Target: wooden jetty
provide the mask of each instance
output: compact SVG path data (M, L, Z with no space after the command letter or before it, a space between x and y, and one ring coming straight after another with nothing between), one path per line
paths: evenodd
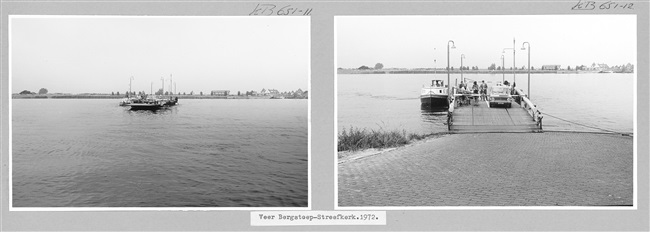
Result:
M479 101L478 104L472 104L460 106L457 100L460 96L474 96L472 95L454 94L451 100L448 116L448 128L451 133L495 132L542 132L542 115L536 107L526 96L522 90L516 90L517 95L512 96L517 100L512 102L512 108L489 108L487 101Z

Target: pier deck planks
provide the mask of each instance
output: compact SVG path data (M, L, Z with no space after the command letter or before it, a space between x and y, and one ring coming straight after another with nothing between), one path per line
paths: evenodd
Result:
M479 101L477 105L473 104L469 105L460 106L455 109L453 115L453 122L451 128L451 132L534 132L537 128L536 124L528 113L518 104L513 102L511 108L489 108L487 102L483 101Z

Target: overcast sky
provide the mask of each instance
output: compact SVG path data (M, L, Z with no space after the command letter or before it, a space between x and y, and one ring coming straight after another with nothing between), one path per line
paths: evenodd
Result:
M26 89L37 93L40 88L46 88L52 93L104 93L129 91L129 78L133 75L132 90L149 92L153 81L154 92L162 86L161 76L165 78L165 89L168 90L170 73L176 86L176 92L180 92L220 90L241 91L254 90L259 91L263 88L272 88L280 91L307 90L308 85L310 58L310 21L308 17L92 17L13 18L11 22L11 52L12 92L16 93Z
M450 66L459 67L461 54L465 55L463 66L478 66L484 69L493 63L501 67L501 57L504 48L512 48L514 38L516 51L516 66L521 67L527 63L527 50L520 50L524 41L530 42L531 49L531 66L536 67L543 65L560 65L564 68L568 66L585 65L589 66L593 63L605 63L609 65L635 64L636 54L636 15L527 15L523 16L336 16L337 67L348 68L357 68L363 65L373 67L377 63L382 63L385 68L443 68L447 66L447 41L453 40L457 49L450 49ZM505 68L511 68L513 60L512 49L505 52Z

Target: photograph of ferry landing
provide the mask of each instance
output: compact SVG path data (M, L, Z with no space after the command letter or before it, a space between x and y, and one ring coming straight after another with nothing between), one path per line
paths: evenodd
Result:
M633 193L635 88L635 19L627 16L406 16L402 17L337 17L337 123L338 207L382 206L400 207L473 206L621 206L628 207L634 204ZM566 25L586 25L586 23L620 26L622 30L612 35L593 37L591 26L575 30ZM389 38L378 35L376 25L400 35ZM536 28L553 28L553 35L539 33ZM596 45L615 42L622 46L615 49ZM434 24L438 30L425 32L413 28L424 28ZM589 43L571 43L589 38ZM362 45L355 42L360 40L368 41ZM518 28L514 34L507 28ZM389 67L385 59L396 65ZM474 34L486 35L479 39Z
M10 202L13 209L57 210L63 208L70 210L115 208L131 210L154 207L161 210L257 208L277 207L288 208L308 208L309 165L309 19L303 17L281 18L222 17L58 16L19 16L11 18L11 131Z

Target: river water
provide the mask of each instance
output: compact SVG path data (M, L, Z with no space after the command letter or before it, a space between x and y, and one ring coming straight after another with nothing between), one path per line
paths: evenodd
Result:
M634 95L634 74L616 74L582 73L580 74L531 74L531 99L545 116L543 122L544 130L575 131L612 131L627 133L633 133ZM392 130L396 129L416 133L433 133L447 131L446 120L446 112L429 112L420 110L419 92L423 85L429 85L433 79L447 80L447 74L346 74L337 76L337 117L339 130L352 127L359 128ZM478 81L484 80L491 84L504 79L503 74L465 74L465 78ZM527 74L516 74L516 86L527 91ZM452 84L460 80L460 74L451 74L450 80ZM513 74L505 74L506 81L513 82Z
M180 99L180 105L158 111L131 111L126 107L120 107L116 99L13 99L12 104L12 177L13 207L308 207L308 100L234 99L224 100Z

